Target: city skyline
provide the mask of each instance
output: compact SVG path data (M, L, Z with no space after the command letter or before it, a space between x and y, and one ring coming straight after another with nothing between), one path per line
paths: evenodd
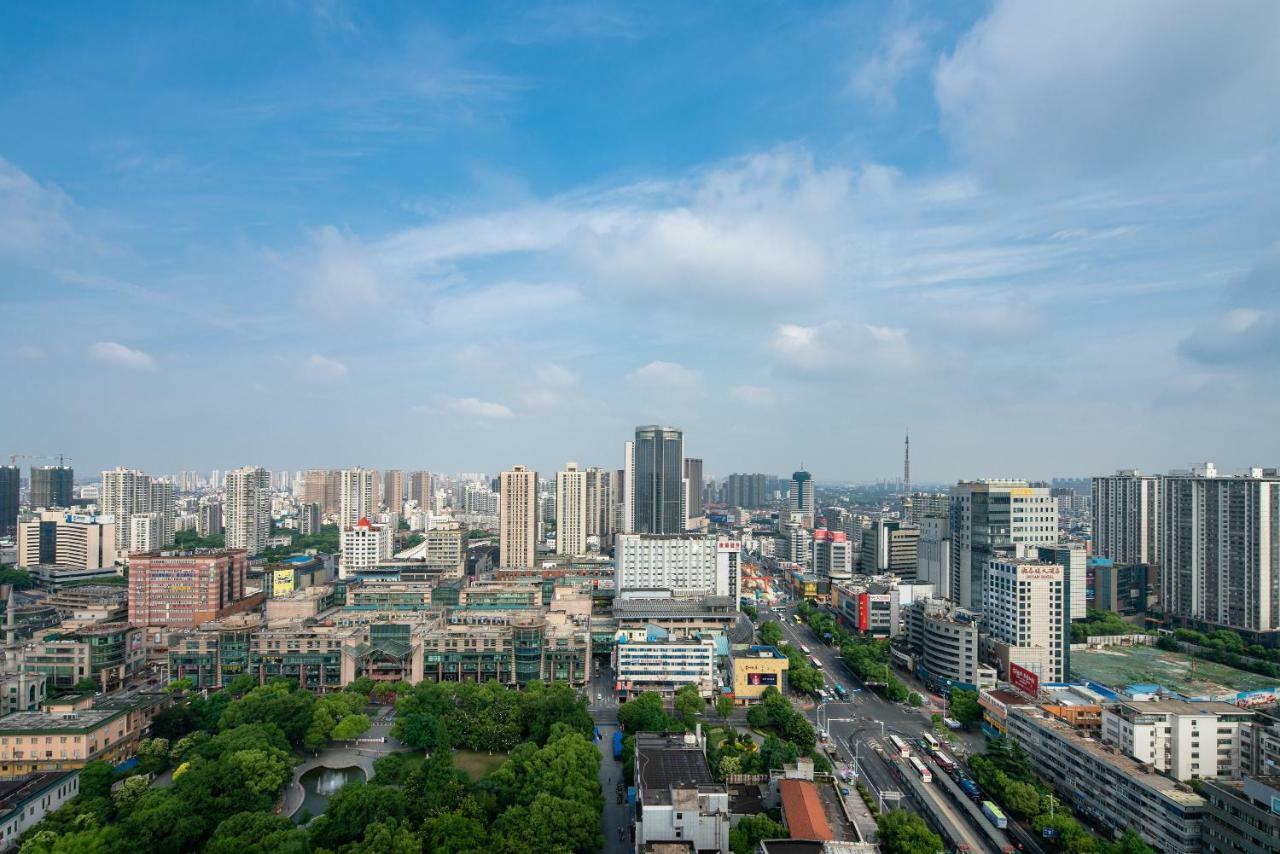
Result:
M999 2L960 7L825 3L793 8L482 7L441 11L337 4L250 4L167 17L128 3L63 15L54 7L10 7L0 34L0 232L0 304L14 331L0 349L23 403L6 423L7 452L50 456L66 449L83 472L121 464L168 472L208 459L227 469L260 461L287 468L415 460L496 471L519 462L553 473L567 460L616 466L620 441L638 423L678 423L708 471L788 471L807 458L819 481L895 478L904 427L914 436L916 478L947 481L989 473L1034 477L1167 468L1211 457L1226 471L1267 462L1277 405L1277 111L1280 94L1275 3L1190 7L1171 17L1156 2L1044 8ZM824 411L822 464L795 411ZM1212 439L1233 411L1231 447Z

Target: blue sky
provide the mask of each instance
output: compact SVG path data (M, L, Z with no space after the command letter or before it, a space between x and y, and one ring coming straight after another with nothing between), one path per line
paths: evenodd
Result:
M677 423L711 476L739 470L788 471L803 460L819 479L894 478L904 429L911 428L917 478L1082 475L1124 466L1160 470L1207 458L1228 469L1275 463L1280 353L1280 3L1179 4L1135 3L484 4L305 3L10 5L0 12L0 351L9 373L3 453L69 454L82 472L123 463L153 470L351 465L459 470L620 464L620 445L635 423Z

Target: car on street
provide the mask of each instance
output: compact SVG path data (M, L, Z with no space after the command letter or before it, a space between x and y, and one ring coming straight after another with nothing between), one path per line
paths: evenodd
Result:
M850 793L850 789L846 786L840 786L840 792L842 796L848 796Z

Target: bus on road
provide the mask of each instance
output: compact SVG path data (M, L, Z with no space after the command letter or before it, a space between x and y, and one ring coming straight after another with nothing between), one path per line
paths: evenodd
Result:
M811 665L818 670L823 670L823 665L819 659L813 655L809 655L809 661Z
M905 758L910 756L911 752L909 747L905 741L897 735L892 734L888 737L894 751L900 756Z
M923 782L928 783L932 781L932 775L930 771L918 757L911 756L907 759L914 769L921 778Z
M810 649L805 645L801 644L799 648L804 655L808 656L810 653Z
M949 775L953 775L957 767L955 761L944 752L940 750L934 754L934 759L943 772Z
M931 733L925 732L922 738L925 749L931 752L936 752L940 749L940 745L936 737Z

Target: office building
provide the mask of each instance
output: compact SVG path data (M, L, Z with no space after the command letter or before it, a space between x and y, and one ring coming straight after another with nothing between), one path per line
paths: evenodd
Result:
M851 546L844 531L832 531L820 528L813 531L812 538L812 566L814 574L835 581L847 580L852 577L853 562Z
M499 564L501 568L527 568L535 565L536 549L538 539L537 474L523 466L516 465L500 474L499 517Z
M977 691L995 687L997 676L995 670L980 660L980 615L962 608L943 598L922 598L905 607L905 622L907 641L916 661L916 671L931 689L948 691L954 687Z
M1088 557L1083 542L1064 542L1055 545L1035 546L1033 553L1040 561L1061 565L1064 569L1064 581L1066 585L1067 621L1082 620L1086 619L1087 568Z
M686 528L683 462L683 434L678 428L659 426L636 427L634 445L634 478L630 484L632 496L635 533L661 534L679 534Z
M1159 567L1143 564L1127 566L1117 565L1109 558L1091 558L1089 565L1093 572L1094 607L1099 610L1111 611L1126 616L1147 614L1159 600L1160 582Z
M361 520L374 516L378 508L375 504L375 489L376 472L357 467L353 469L342 470L340 476L340 487L338 524L344 529L354 526Z
M862 633L885 637L894 637L900 634L901 618L902 590L893 577L878 579L860 579L855 581L830 584L829 595L832 606L847 627ZM793 577L793 586L807 598L822 599L821 595L810 595L808 590L800 591L798 581L807 585L805 576Z
M789 667L789 659L775 647L758 645L733 653L731 662L733 698L736 705L747 705L760 701L765 691L771 687L783 694L787 694L786 677Z
M716 651L714 641L710 638L682 640L648 640L619 643L613 648L618 698L623 701L634 698L645 692L656 692L666 700L671 700L679 688L692 684L703 698L710 698L714 692Z
M1206 463L1188 472L1172 473L1163 479L1163 607L1166 615L1177 620L1229 628L1251 634L1251 643L1259 634L1280 631L1280 477L1277 469L1253 469L1241 476L1219 475L1211 463Z
M728 791L724 785L716 783L707 762L704 743L699 733L638 733L635 738L636 800L635 851L662 851L661 843L688 846L687 851L729 853L730 816Z
M937 493L915 492L910 497L910 503L906 519L909 526L921 528L923 519L928 516L949 517L951 498L948 493Z
M322 506L317 503L303 503L298 506L298 530L303 535L312 535L320 533L323 522Z
M271 533L271 499L270 472L263 468L248 466L226 473L226 486L224 519L226 548L243 549L251 556L260 554L266 549Z
M619 504L619 515L617 531L623 533L635 533L635 504L634 500L635 466L635 443L632 439L624 443L624 466L618 473L616 488Z
M0 465L0 537L6 537L13 536L16 532L19 512L20 484L20 469L13 465Z
M445 522L437 525L424 532L424 554L425 568L428 572L439 573L442 578L461 578L465 573L466 552L465 547L465 532L458 522Z
M917 575L920 528L905 527L900 521L880 519L863 531L857 572L867 576L893 574L907 580L914 580Z
M245 550L235 549L222 551L180 552L156 552L134 555L129 565L129 623L135 626L158 626L189 628L217 618L245 598L248 560Z
M936 596L945 599L953 599L951 587L952 573L952 542L949 515L928 514L920 518L916 580L933 585Z
M782 547L782 555L784 559L807 569L811 566L813 535L811 531L805 527L798 521L790 521L781 525Z
M81 569L113 568L116 558L114 517L72 514L59 510L42 510L19 523L17 538L17 566L32 567L42 564L53 564Z
M389 511L401 514L405 498L404 485L404 473L400 470L385 470L382 475L382 504Z
M688 484L687 489L687 518L695 518L703 516L705 512L703 498L704 480L702 459L696 458L685 458L684 463L684 477Z
M654 535L638 534L618 534L615 539L615 589L619 595L628 590L668 590L678 598L694 598L702 596L719 596L732 598L736 606L739 594L739 566L741 542L712 535L690 534Z
M1223 702L1188 702L1175 700L1128 701L1102 708L1102 742L1117 748L1120 752L1180 781L1217 777L1238 780L1250 761L1241 751L1250 745L1247 730L1254 713Z
M1094 739L1084 737L1070 725L1032 706L1011 706L1006 714L1007 737L1026 751L1037 775L1049 783L1069 806L1115 834L1131 829L1158 851L1168 854L1200 854L1203 850L1201 839L1205 800L1187 786L1158 773Z
M983 574L1000 546L1055 544L1058 539L1057 506L1047 487L1032 487L1022 480L981 480L958 483L952 490L951 516L952 596L960 605L975 610L983 607Z
M74 478L74 473L72 467L58 466L31 466L30 471L30 508L37 509L68 508L72 506Z
M1062 682L1068 673L1070 632L1066 611L1066 574L1062 565L1023 558L998 558L989 561L982 611L984 626L989 633L1001 674L1008 678L1010 662L1037 674L1041 682Z
M1113 476L1093 477L1091 483L1093 551L1094 556L1109 558L1121 565L1158 564L1160 560L1161 532L1163 512L1161 477L1153 475L1141 475L1137 470L1120 470Z
M1240 781L1209 780L1201 785L1200 792L1206 801L1203 819L1203 849L1206 854L1273 854L1280 849L1280 776L1246 776Z
M201 504L198 509L196 530L198 535L204 538L224 533L223 512L223 506L221 502L211 500Z
M367 518L360 518L355 525L344 527L340 535L341 552L339 576L344 579L351 578L363 570L375 568L380 561L391 559L393 547L393 530L386 526L372 524Z
M802 524L806 527L812 528L814 524L815 510L814 484L810 473L802 469L793 473L791 480L788 506L793 518L798 514Z
M557 473L555 484L556 553L563 555L583 555L587 553L587 540L589 527L587 471L580 470L576 462L569 462L564 470Z

